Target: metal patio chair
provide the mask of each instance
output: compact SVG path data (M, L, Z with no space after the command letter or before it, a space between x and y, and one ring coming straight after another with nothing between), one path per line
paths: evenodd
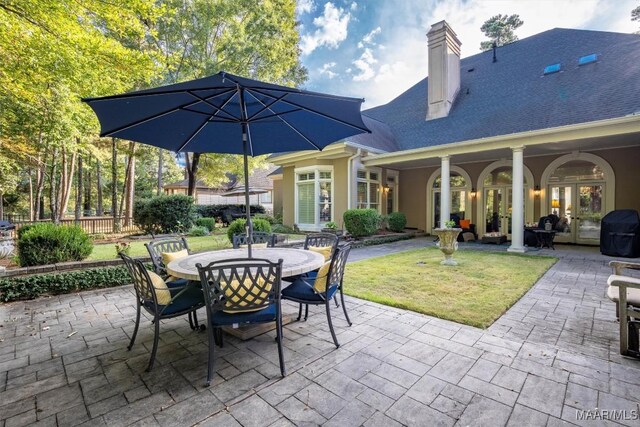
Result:
M253 235L253 242L252 240L253 247L260 247L257 245L264 246L270 248L275 246L275 234L268 233L264 232L255 232L254 230ZM246 246L248 243L248 236L244 233L239 234L234 234L233 239L233 248L236 249Z
M616 308L616 315L619 320L620 326L620 354L633 357L640 358L640 277L633 277L625 274L624 269L640 270L640 263L635 263L620 261L612 261L608 264L613 267L614 273L608 279L608 285L607 294L608 298L617 303Z

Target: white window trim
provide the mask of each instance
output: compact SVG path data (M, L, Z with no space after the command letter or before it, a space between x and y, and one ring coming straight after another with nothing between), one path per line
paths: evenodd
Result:
M376 210L380 213L381 211L382 199L382 195L381 193L383 185L381 180L382 176L382 168L372 167L370 168L359 168L356 173L356 187L355 191L356 195L356 208L358 207L357 196L357 185L359 182L363 182L367 183L367 193L366 191L367 199L367 208L371 207L369 198L370 194L370 183L376 183L378 186L378 201ZM376 173L379 178L376 180L370 180L370 173ZM367 178L358 178L357 173L366 172L367 174Z
M335 220L335 188L334 181L335 175L333 165L313 165L294 169L295 182L294 195L294 207L295 213L294 217L295 223L301 230L320 231L327 222L320 222L320 212L318 208L319 203L318 198L320 190L320 181L329 181L325 179L320 180L320 172L331 172L331 217L334 222ZM314 172L314 224L300 223L299 221L298 204L298 194L299 174L307 173Z

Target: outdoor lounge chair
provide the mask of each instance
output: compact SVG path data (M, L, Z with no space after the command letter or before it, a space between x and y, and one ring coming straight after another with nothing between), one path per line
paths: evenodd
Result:
M612 261L608 264L613 267L614 273L608 279L607 297L617 303L616 312L620 325L620 353L627 356L640 357L639 333L640 331L640 277L633 277L623 274L625 269L640 270L640 263L634 263L619 261Z
M308 305L325 305L327 318L330 331L335 345L339 347L338 341L336 337L331 318L330 303L331 298L339 291L344 313L349 326L352 324L347 313L343 295L343 277L348 256L351 249L351 244L347 243L336 248L332 257L315 275L311 274L306 277L299 277L282 291L282 298L302 304L306 304L307 310L305 317L306 320L308 313Z
M165 260L170 260L176 258L192 254L184 237L179 238L171 238L155 240L145 244L151 259L153 266L154 272L160 276L166 281L170 282L176 286L182 286L187 284L189 280L178 278L170 277L166 271ZM197 316L197 312L194 311L188 315L190 327L194 330L199 328Z
M264 232L258 232L254 231L252 235L252 243L254 248L260 247L258 245L266 247L275 247L275 234L268 233ZM235 250L248 244L248 238L247 234L242 233L240 234L234 234L233 239L233 246Z
M136 294L137 304L136 324L127 350L131 350L136 338L140 321L141 307L152 315L155 328L154 335L154 342L147 371L152 371L158 346L160 320L176 317L191 313L205 305L202 291L196 282L165 282L159 275L147 270L141 260L135 260L121 253L120 256L123 260L131 276Z
M208 333L209 351L207 381L206 386L210 385L213 374L215 344L222 346L222 334L221 327L225 326L276 322L276 338L278 349L280 368L282 376L286 375L282 343L281 283L282 259L277 263L262 259L250 258L243 258L213 262L204 267L200 264L196 264L200 276L205 298L208 326Z

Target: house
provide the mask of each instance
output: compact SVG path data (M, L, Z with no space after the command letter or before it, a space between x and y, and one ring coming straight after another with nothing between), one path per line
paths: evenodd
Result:
M239 195L225 196L222 194L232 192L238 189L244 190L244 180L238 181L234 175L227 174L229 180L219 188L210 187L201 180L196 180L196 205L225 204L240 204L244 205L245 201L244 195L240 194ZM259 204L265 207L267 212L272 212L273 208L273 192L274 182L268 177L271 173L275 172L278 168L270 164L267 168L254 169L249 178L249 187L257 193L250 195L250 204ZM165 194L187 194L189 180L186 179L163 186Z
M295 152L271 157L272 162L282 167L281 181L284 222L317 231L329 219L341 223L343 212L349 208L370 207L384 213L399 211L406 213L409 227L431 231L454 214L474 222L480 235L496 231L509 237L512 251L523 251L524 225L553 212L561 217L563 226L555 241L598 245L600 217L613 209L640 209L640 35L556 28L486 52L460 59L460 42L452 28L444 21L434 24L427 34L428 77L385 105L363 111L364 121L373 133L358 135L328 146L321 152Z

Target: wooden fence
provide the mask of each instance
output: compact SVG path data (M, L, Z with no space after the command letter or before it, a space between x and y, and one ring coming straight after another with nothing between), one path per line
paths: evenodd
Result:
M138 232L140 230L134 223L132 218L121 218L120 223L120 230L114 230L114 222L113 217L85 217L78 220L72 219L65 219L60 221L60 225L77 225L84 229L83 230L89 234L106 234L121 233L128 234ZM17 221L14 223L16 226L16 230L9 232L9 237L15 237L15 231L25 225L50 222L52 220L41 220L37 221Z

